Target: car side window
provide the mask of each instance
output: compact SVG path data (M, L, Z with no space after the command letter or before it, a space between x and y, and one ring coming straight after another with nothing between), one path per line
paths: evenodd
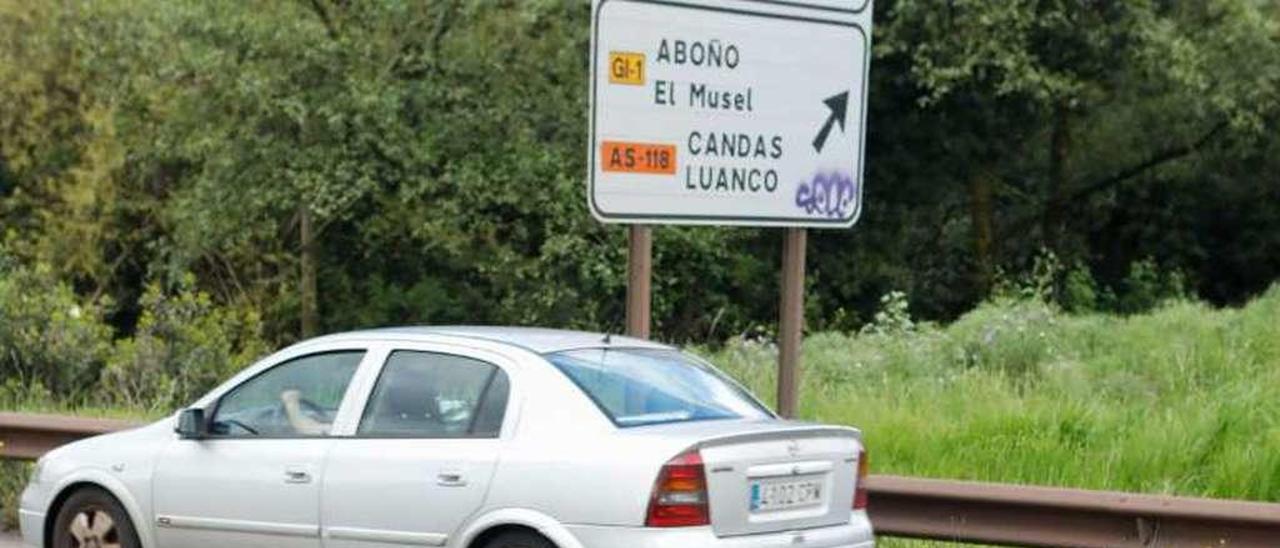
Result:
M390 354L371 395L357 434L366 437L455 438L494 438L499 434L508 399L509 382L503 369L483 361L449 354L399 350Z
M210 423L210 430L213 435L225 437L307 437L328 435L344 395L365 353L360 350L331 352L304 356L277 365L242 383L220 399Z

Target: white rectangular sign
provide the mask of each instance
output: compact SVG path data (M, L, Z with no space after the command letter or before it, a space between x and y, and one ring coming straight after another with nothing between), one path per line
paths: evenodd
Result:
M870 0L598 0L593 4L589 201L592 212L602 222L827 227L851 227L861 212L866 99L872 14Z

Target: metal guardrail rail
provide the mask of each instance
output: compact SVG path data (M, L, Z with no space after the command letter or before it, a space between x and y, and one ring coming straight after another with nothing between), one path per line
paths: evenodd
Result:
M1280 504L1151 495L1114 492L873 475L868 481L870 515L878 535L1019 546L1126 547L1280 547ZM33 459L57 446L82 438L136 426L126 421L59 416L0 413L0 458Z
M61 445L84 438L129 428L138 425L127 421L65 416L12 413L0 413L0 458L13 459L35 459L47 452Z
M1280 547L1280 504L1138 494L1118 492L912 478L891 476L869 477L870 516L878 534L955 541L1026 546L1135 547Z

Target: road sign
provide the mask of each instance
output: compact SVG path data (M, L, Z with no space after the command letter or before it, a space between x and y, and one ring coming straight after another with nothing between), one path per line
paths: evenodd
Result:
M849 227L855 223L862 209L865 114L871 26L871 0L596 0L593 6L589 200L592 213L603 222L662 224L715 224L806 227Z

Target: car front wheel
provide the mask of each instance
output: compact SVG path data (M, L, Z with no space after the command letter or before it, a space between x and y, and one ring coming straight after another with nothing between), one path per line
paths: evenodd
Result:
M120 504L112 495L101 489L95 488L83 488L72 494L58 512L53 533L53 548L141 548L135 529L126 512Z

